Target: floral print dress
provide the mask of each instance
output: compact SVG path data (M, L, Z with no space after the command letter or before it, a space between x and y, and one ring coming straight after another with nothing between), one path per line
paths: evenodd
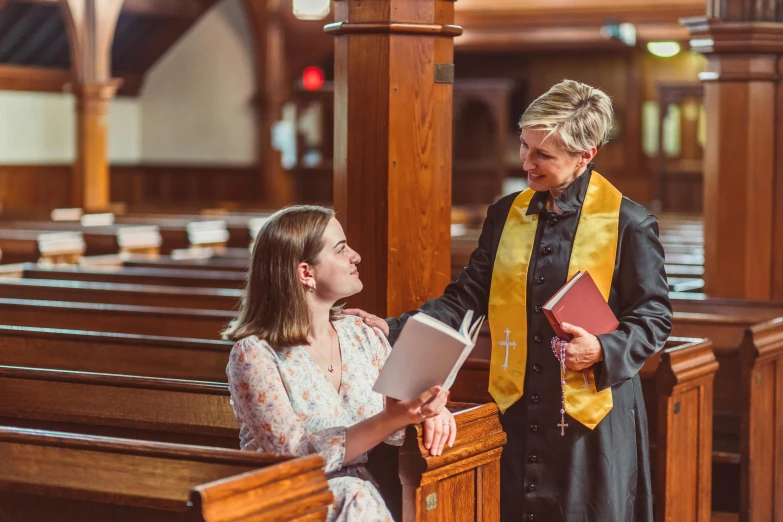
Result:
M384 397L371 390L391 350L390 345L380 330L369 327L356 317L343 316L332 323L338 335L342 361L342 374L339 392L331 384L324 373L303 347L299 346L277 351L254 335L236 343L232 350L227 370L232 406L240 427L240 449L298 456L317 453L324 458L328 482L336 500L329 509L327 521L393 521L370 473L366 469L367 455L363 454L350 462L344 462L346 428L383 411ZM401 429L386 440L389 444L402 445L404 433Z

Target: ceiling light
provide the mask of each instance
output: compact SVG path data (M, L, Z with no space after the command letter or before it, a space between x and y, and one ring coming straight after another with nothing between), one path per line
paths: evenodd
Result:
M647 44L647 48L650 53L656 56L664 58L672 57L676 55L680 52L681 48L680 44L676 42L667 42L650 42Z
M296 18L303 20L322 20L330 13L330 0L293 0L293 13Z

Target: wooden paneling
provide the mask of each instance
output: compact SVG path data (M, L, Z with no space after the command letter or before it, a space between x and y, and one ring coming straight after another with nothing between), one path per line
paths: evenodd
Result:
M12 207L39 207L50 208L71 206L71 185L72 169L70 165L5 165L0 167L0 205Z
M123 165L112 167L110 175L111 202L133 205L158 205L187 203L199 206L209 206L229 201L246 203L261 202L260 180L257 167L165 165ZM44 208L68 207L74 205L71 195L72 166L68 165L1 165L0 170L0 205L25 208L37 207Z
M260 202L262 195L260 187L261 179L256 166L238 167L227 166L145 165L137 166L113 166L111 170L111 201L126 203L132 205L183 203L198 205L215 205L222 201L253 202Z

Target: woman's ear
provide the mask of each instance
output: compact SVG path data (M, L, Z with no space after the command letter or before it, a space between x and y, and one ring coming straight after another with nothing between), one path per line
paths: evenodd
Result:
M315 285L315 280L312 268L309 264L303 262L298 265L297 270L298 280L308 289L312 289Z
M593 147L586 151L582 152L580 160L580 163L582 163L586 166L589 162L590 163L597 153L597 147Z

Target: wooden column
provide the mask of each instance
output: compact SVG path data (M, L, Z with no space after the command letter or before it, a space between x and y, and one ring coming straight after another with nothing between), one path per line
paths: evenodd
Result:
M346 229L349 243L364 258L360 267L365 290L350 302L379 315L397 315L441 294L450 277L450 228L453 60L453 38L463 31L454 24L454 2L447 0L391 0L372 2L361 0L335 0L335 23L325 27L335 38L335 105L334 204L338 218Z
M282 118L282 109L288 97L285 61L285 37L281 14L281 0L245 0L245 6L252 32L255 38L256 56L256 115L258 138L258 151L261 182L261 196L264 202L274 208L278 208L290 203L292 196L292 188L289 174L282 168L280 152L272 147L272 126Z
M111 51L116 25L124 0L60 0L68 35L71 55L74 94L77 98L76 109L77 114L76 157L72 187L73 193L72 205L89 209L105 209L109 202L109 166L107 154L107 142L108 132L105 121L109 104L121 82L111 78Z
M715 296L770 300L783 300L783 158L777 151L783 150L783 86L780 81L783 46L783 13L780 9L780 0L707 0L707 17L684 19L683 23L691 33L693 50L704 53L708 61L707 71L699 76L704 84L707 127L704 174L705 280L707 293Z

